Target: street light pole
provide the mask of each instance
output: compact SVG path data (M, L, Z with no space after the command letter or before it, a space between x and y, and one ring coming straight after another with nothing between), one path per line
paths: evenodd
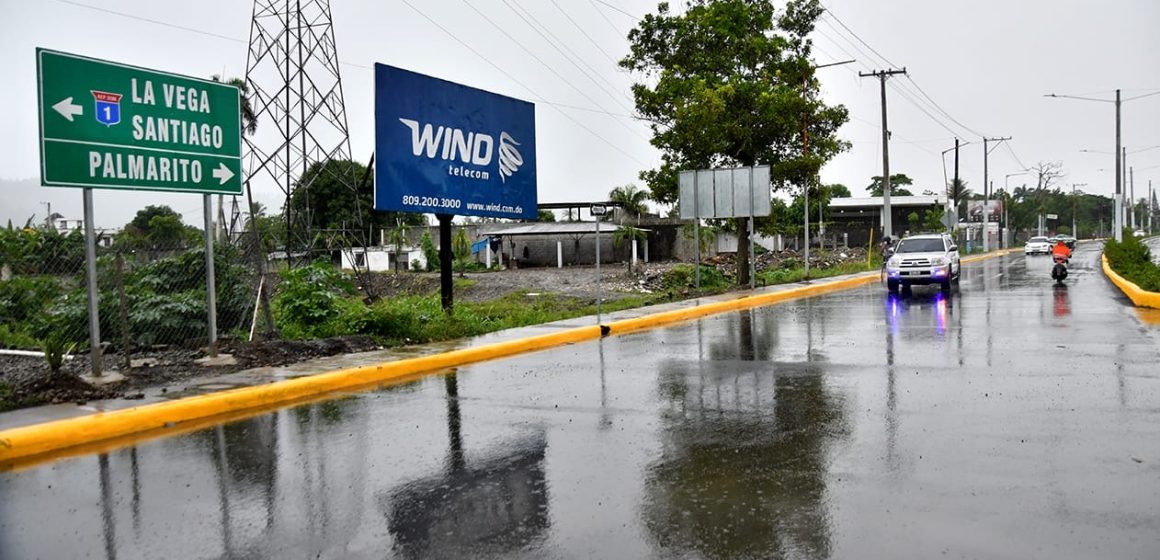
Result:
M803 218L804 232L804 270L803 275L804 279L809 280L810 245L809 204L809 185L815 178L811 177L804 180L803 189L804 214ZM809 80L812 73L818 69L852 63L857 61L855 59L848 60L812 66L809 73L803 80L802 96L804 101L809 91ZM803 109L802 118L802 132L803 158L808 157L809 153L807 112ZM822 222L821 215L821 202L819 199L819 227Z
M989 252L989 233L988 229L989 221L988 202L989 194L988 189L989 185L988 172L988 163L989 157L988 142L1001 142L1012 139L1009 137L991 138L983 137L984 157L984 177L983 184L984 188L983 221L982 229L983 245L983 252Z
M1077 220L1076 218L1077 208L1076 187L1081 186L1087 186L1087 183L1073 183L1072 186L1073 211L1072 216L1072 228L1071 235L1077 239L1079 238L1077 227Z

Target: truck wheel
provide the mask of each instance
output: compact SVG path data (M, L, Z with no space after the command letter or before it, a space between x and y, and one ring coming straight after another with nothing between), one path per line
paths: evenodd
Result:
M889 292L894 293L898 292L899 288L899 280L887 280L887 287Z

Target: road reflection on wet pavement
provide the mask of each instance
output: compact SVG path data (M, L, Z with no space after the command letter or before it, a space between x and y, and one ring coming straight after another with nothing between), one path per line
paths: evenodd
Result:
M965 267L960 289L947 294L923 287L895 297L877 285L473 366L399 385L294 408L96 456L78 457L0 475L0 558L644 558L925 558L929 557L1160 558L1160 326L1144 323L1097 270L1098 246L1081 244L1065 286L1052 286L1049 259L1013 255Z

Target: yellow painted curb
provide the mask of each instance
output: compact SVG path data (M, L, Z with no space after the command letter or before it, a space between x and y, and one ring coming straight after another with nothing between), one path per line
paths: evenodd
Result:
M225 421L245 418L278 408L338 393L355 391L450 368L600 338L604 329L608 335L622 334L694 319L852 288L880 280L880 272L868 272L861 275L768 293L744 296L733 299L612 322L605 326L594 325L438 354L334 371L257 386L247 387L166 402L54 421L0 431L0 472L17 467L66 456L111 449L147 438L188 432ZM966 263L1007 254L995 252L962 260Z
M1101 255L1102 267L1105 274L1136 306L1160 309L1160 293L1146 291L1142 289L1134 283L1122 277L1111 268L1105 255Z

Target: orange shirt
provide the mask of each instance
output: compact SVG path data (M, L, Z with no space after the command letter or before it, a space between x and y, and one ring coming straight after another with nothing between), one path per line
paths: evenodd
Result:
M1066 244L1060 242L1055 244L1053 248L1053 255L1065 258L1070 258L1071 251Z

